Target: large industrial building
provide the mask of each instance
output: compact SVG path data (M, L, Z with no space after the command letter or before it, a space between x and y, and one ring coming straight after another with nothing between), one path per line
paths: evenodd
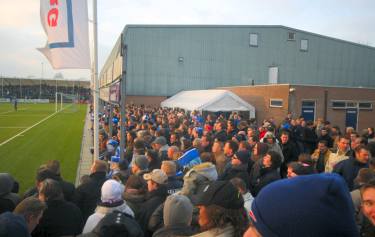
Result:
M120 88L118 81L124 82L122 89L125 93L128 102L151 104L158 105L160 101L183 90L226 88L231 90L250 103L254 103L254 96L263 96L268 103L256 105L258 122L270 115L281 121L288 111L298 115L303 114L302 107L308 104L314 111L310 119L322 118L337 121L339 126L355 125L360 120L359 128L372 125L370 119L357 116L374 116L372 108L375 96L375 48L283 26L237 26L183 25L128 25L124 29L103 68L100 74L101 99L108 101L116 88ZM277 92L286 84L290 91L282 106L284 113L272 113L272 103L282 98L271 98L267 92L271 85ZM346 123L346 119L337 118L338 114L329 114L329 109L345 110L356 109L357 122ZM294 96L305 88L309 96ZM336 108L339 101L345 103L345 107ZM350 95L362 94L361 98L353 99ZM253 88L243 94L243 87ZM367 113L358 113L363 109ZM366 94L361 88L366 88Z

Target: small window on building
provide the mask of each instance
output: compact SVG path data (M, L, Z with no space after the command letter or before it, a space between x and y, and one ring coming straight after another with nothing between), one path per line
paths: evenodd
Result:
M364 110L372 110L372 103L370 102L359 102L359 109Z
M345 109L346 107L346 102L344 101L332 101L332 108L337 109Z
M357 108L357 102L347 102L346 105L347 108Z
M283 100L281 99L270 99L270 107L283 107Z
M308 51L308 40L306 39L302 39L301 41L300 50L303 51Z
M288 32L288 40L291 41L295 41L295 36L297 35L293 32Z
M257 47L258 45L258 34L256 33L250 33L250 43L249 41L250 46Z
M306 101L302 101L302 107L315 107L315 101L309 100L304 100Z

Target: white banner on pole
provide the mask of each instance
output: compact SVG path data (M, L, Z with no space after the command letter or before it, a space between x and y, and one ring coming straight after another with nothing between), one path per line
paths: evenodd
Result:
M48 38L46 47L37 49L40 51L46 56L54 69L87 69L91 68L89 47L88 26L88 15L87 0L40 0L40 12L41 22Z

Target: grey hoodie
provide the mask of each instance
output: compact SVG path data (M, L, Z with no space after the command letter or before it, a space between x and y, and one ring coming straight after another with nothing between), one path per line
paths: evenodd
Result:
M19 203L21 199L20 198L17 194L11 192L12 189L15 181L11 175L7 173L0 173L0 196L1 198L11 200L14 204L15 206Z

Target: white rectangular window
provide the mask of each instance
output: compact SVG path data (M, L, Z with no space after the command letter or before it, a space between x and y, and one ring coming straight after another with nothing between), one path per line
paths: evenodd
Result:
M257 47L258 45L258 34L256 33L250 33L250 46Z
M301 41L300 50L303 51L308 51L308 40L306 39L302 39Z
M333 101L335 100L331 101L331 105L333 109L345 109L346 107L346 102L344 101Z
M359 109L364 110L372 110L372 103L370 102L359 102Z
M283 107L283 100L281 99L270 99L270 107Z
M293 32L288 32L288 40L291 41L295 41L296 34Z

